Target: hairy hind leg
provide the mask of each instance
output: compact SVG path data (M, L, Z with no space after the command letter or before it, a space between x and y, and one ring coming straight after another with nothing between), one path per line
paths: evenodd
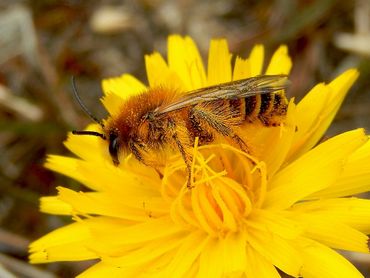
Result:
M238 145L240 149L248 153L249 151L247 144L243 140L228 124L228 119L212 112L213 111L202 106L198 107L197 106L192 109L192 115L198 119L198 121L202 120L206 121L208 125L216 131L221 134L225 137L229 138Z

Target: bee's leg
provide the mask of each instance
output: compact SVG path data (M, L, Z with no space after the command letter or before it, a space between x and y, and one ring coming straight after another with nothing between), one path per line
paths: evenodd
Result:
M131 152L135 157L138 161L145 165L153 168L157 173L160 179L164 178L163 177L163 173L158 169L158 165L155 164L146 159L144 159L143 151L149 151L145 147L131 140L132 141L129 141L128 145Z
M187 170L188 174L187 185L188 189L191 189L193 187L192 184L193 183L191 171L191 166L193 157L192 156L191 152L189 152L193 145L187 129L185 123L178 119L175 124L175 120L170 120L169 124L172 131L173 129L174 131L172 135L172 138L176 148L179 150L182 157L186 165Z
M223 113L218 113L217 115L213 112L212 111L201 106L197 106L192 109L192 114L196 117L197 117L201 120L206 121L207 124L216 131L224 136L229 138L235 142L239 147L242 150L248 153L249 153L248 147L246 143L244 142L242 138L240 138L228 123L228 119L227 118L223 119L222 114Z
M241 139L238 135L234 133L234 130L232 135L231 133L231 136L230 136L233 141L238 144L240 149L245 152L248 153L250 152L248 147L246 143Z
M137 143L136 143L132 140L131 139L128 143L129 148L131 152L135 157L137 160L146 165L145 161L144 160L141 152L138 147Z
M193 188L192 182L191 165L192 157L185 149L185 148L179 139L177 133L174 133L173 138L179 150L186 165L188 175L187 182L187 188L189 189Z

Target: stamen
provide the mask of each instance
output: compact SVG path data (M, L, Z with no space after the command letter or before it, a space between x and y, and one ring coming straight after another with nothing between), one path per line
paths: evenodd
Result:
M191 165L192 177L194 180L194 188L191 190L187 190L185 179L187 175L186 166L178 155L176 160L166 168L162 184L162 193L171 204L171 217L174 222L185 227L195 227L202 230L212 237L223 237L228 234L238 231L240 226L244 224L250 213L255 206L261 206L261 196L265 194L267 178L265 168L265 164L260 162L257 158L229 145L209 145L201 146L195 145L193 152L194 156ZM226 172L223 160L230 166ZM221 156L223 159L215 159Z

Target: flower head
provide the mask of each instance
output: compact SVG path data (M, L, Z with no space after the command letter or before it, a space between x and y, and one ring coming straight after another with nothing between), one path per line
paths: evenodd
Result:
M349 196L368 191L370 186L370 142L362 129L351 130L320 143L321 138L333 119L347 92L358 76L358 71L350 69L328 84L317 84L298 105L290 100L285 118L275 128L251 123L241 130L241 135L251 148L251 153L246 153L235 147L222 142L202 146L194 145L191 169L194 185L192 189L186 188L187 168L180 154L176 153L167 158L159 176L158 169L143 165L130 154L117 168L112 163L105 140L92 136L69 136L65 144L78 158L50 155L45 166L73 178L91 188L90 192L77 192L64 187L58 187L58 196L41 198L41 210L48 213L72 216L74 223L58 229L32 243L30 247L30 261L34 263L96 259L101 260L83 273L80 277L139 277L224 277L280 277L279 270L294 277L361 277L357 269L333 249L338 249L369 253L367 235L370 231L370 201ZM263 72L264 48L260 45L255 46L246 60L237 56L233 67L226 40L211 40L206 72L196 46L190 37L169 36L167 63L158 52L145 57L149 87L165 86L187 91L262 74L288 74L292 64L285 46L281 46L273 55L267 69ZM127 74L103 81L103 104L111 115L119 114L120 106L132 96L145 92L149 88L133 77ZM99 125L92 125L87 129L100 131Z

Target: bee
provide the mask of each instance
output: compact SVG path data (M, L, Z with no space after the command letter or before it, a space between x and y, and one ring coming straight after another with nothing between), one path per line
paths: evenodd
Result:
M223 138L244 151L249 152L248 145L238 134L238 130L245 125L258 122L265 126L274 126L279 125L286 113L288 103L283 90L288 85L287 75L262 75L207 87L184 93L174 89L163 87L153 87L138 95L132 96L122 104L119 113L108 118L104 123L95 118L84 105L78 95L74 81L72 80L73 88L76 98L83 109L95 122L99 123L102 129L102 133L91 131L73 131L73 134L98 136L107 141L108 148L113 164L117 166L120 162L120 155L132 153L136 159L146 165L157 167L158 163L157 155L168 148L179 151L186 165L189 177L188 182L189 187L191 176L192 149L197 136L199 145L210 144L218 138Z

